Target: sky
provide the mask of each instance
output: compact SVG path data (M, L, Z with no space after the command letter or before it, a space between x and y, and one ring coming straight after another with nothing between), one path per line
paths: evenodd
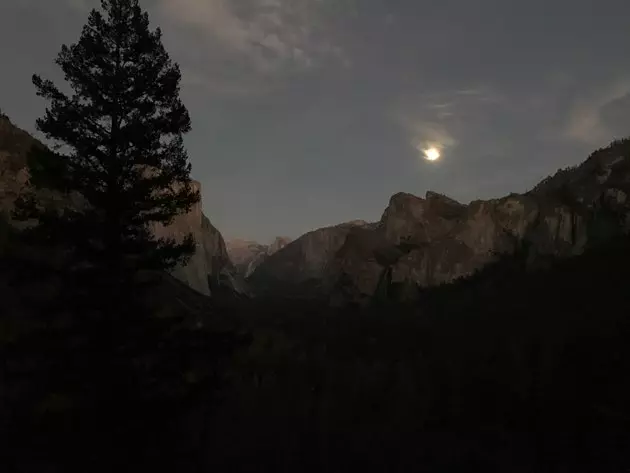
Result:
M192 117L193 130L185 137L195 179L201 182L204 212L226 238L246 238L268 243L276 235L295 237L313 229L356 219L378 221L392 194L403 191L422 196L430 189L464 202L526 191L555 170L581 162L594 150L630 133L630 0L140 0L149 13L152 26L162 28L165 47L182 69L182 98ZM76 42L90 9L99 5L98 0L0 0L0 108L19 126L37 135L34 120L43 114L47 103L36 96L30 77L34 72L59 82L61 77L54 60L62 45ZM425 161L423 149L437 147L442 157L435 161Z

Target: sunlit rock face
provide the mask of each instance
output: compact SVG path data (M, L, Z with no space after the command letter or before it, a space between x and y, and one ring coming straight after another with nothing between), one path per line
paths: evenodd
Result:
M210 295L210 281L219 279L221 274L232 274L233 270L222 235L202 212L202 203L197 203L188 214L177 216L170 226L154 225L154 231L157 237L173 238L177 241L182 241L188 233L192 233L196 242L196 250L187 265L175 268L173 275L204 295ZM16 199L28 184L27 156L33 146L45 148L43 144L24 131L13 125L7 117L0 117L0 212L8 217ZM200 184L193 180L193 188L200 191ZM68 205L60 199L60 205ZM69 205L79 205L77 201Z

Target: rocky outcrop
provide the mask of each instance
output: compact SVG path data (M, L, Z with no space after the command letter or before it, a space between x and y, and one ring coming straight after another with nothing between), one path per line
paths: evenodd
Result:
M272 243L268 245L264 245L253 241L238 239L234 239L226 241L227 250L231 260L240 275L245 278L249 277L259 265L269 257L284 247L292 241L289 237L276 237Z
M589 245L628 230L630 209L628 197L630 190L630 141L621 141L595 153L580 166L561 171L525 194L512 194L500 199L477 201L464 205L430 191L424 199L407 194L397 194L393 196L379 223L374 229L348 237L330 265L332 273L325 276L336 281L331 296L333 301L369 302L385 277L388 283L402 286L427 287L442 284L473 273L501 255L526 249L531 265L547 257L564 257L580 254Z
M292 239L288 237L276 237L272 243L267 247L267 253L270 257L272 255L283 248L287 245L292 242Z
M266 246L254 241L241 239L230 239L226 241L226 246L229 257L233 264L241 274L246 274L250 262L256 258L260 254L266 251Z
M252 279L279 282L270 288L283 292L289 287L316 295L325 294L333 304L368 303L383 286L397 285L409 289L402 292L404 298L417 297L417 288L439 285L471 274L503 255L526 250L528 262L535 264L550 257L565 257L581 253L586 247L630 229L630 140L623 140L593 153L582 165L560 171L525 194L512 194L499 199L473 201L466 205L434 192L427 192L424 198L400 192L392 197L379 222L372 224L337 226L311 232L280 251L254 272Z
M222 235L202 212L201 203L197 203L188 214L176 217L171 225L164 227L156 224L154 231L158 237L171 237L180 242L189 232L195 237L197 249L186 266L174 268L173 275L202 294L209 295L213 284L230 284L238 293L247 293L246 288L230 261ZM6 116L0 116L0 212L8 216L13 207L15 200L26 186L28 179L27 157L32 147L46 148L43 144L24 131L13 125ZM197 182L193 182L194 187L199 190L201 185Z
M320 229L308 233L293 241L267 258L257 267L247 280L258 294L283 295L312 295L326 293L328 282L324 276L334 256L344 243L348 234L352 229L369 227L371 225L363 221L354 221Z
M44 149L45 147L42 143L23 130L17 127L5 116L0 113L0 212L8 216L12 209L15 201L25 187L28 180L27 163L28 154L33 147Z
M196 243L196 250L186 266L176 267L173 271L174 276L194 289L206 295L210 295L210 288L214 281L219 281L223 273L236 272L230 260L225 243L221 234L202 212L201 201L193 206L190 212L184 215L177 216L169 226L156 225L153 230L156 236L162 238L173 238L180 243L188 234L192 234ZM195 190L200 190L200 183L193 180L193 186Z

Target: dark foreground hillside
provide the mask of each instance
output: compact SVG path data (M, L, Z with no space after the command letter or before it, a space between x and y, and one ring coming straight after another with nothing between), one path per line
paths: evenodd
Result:
M116 471L141 468L159 471L276 472L282 471L329 472L453 471L514 472L627 472L630 423L629 283L630 241L621 239L576 258L554 262L548 269L527 273L519 256L498 262L469 279L424 292L418 304L405 306L384 302L371 309L340 311L299 304L213 303L169 279L160 292L159 306L177 308L184 318L190 310L211 330L252 335L248 343L232 344L230 360L220 366L220 381L210 383L178 404L138 404L113 394L121 387L98 385L98 371L90 380L107 393L97 398L83 419L64 415L64 400L31 386L26 388L10 375L2 377L3 401L12 423L4 423L10 471L63 471L61 453L75 456L72 466L87 471L114 471L101 465L116 465ZM17 388L26 390L19 401L29 397L47 398L47 424L22 423L7 403ZM215 364L217 354L227 350L202 349L189 376ZM165 360L179 356L177 347L166 344L159 355ZM103 413L117 412L118 426L104 421ZM55 373L62 388L67 374L63 368ZM3 347L20 336L4 334ZM105 439L111 442L100 449L92 445ZM125 441L123 450L117 436Z
M524 273L525 260L506 259L467 280L425 292L419 306L384 305L368 311L301 314L299 308L284 314L260 311L243 316L255 335L252 347L237 361L232 386L213 426L214 436L206 456L218 471L532 471L621 471L628 466L630 370L628 271L630 244L623 239L574 259L555 262L550 269Z

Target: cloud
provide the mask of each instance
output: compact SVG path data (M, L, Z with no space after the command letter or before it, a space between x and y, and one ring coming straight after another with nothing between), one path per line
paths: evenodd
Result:
M577 101L570 110L562 134L567 139L598 146L604 144L608 141L630 135L630 80L621 80L591 94Z
M405 97L404 103L395 107L392 117L404 128L409 140L409 145L419 151L431 147L435 147L442 150L457 147L461 141L456 137L460 133L466 132L465 128L469 128L471 123L478 119L483 106L486 114L489 109L489 104L500 104L504 100L498 93L486 87L476 87L435 92L412 97Z
M600 116L603 124L612 134L614 138L624 138L630 136L630 92L625 95L602 106L600 110Z
M143 3L151 16L153 26L160 26L165 33L164 40L168 50L181 65L184 72L184 86L198 88L222 96L236 97L260 93L269 89L269 83L290 73L302 73L329 62L346 67L350 67L350 62L340 45L335 43L330 32L330 22L339 11L332 8L335 0L152 0ZM61 0L66 7L78 12L86 12L93 8L99 8L99 0Z
M322 33L321 5L329 0L310 1L306 0L159 0L158 10L163 17L184 27L194 29L206 43L200 47L210 46L223 48L225 53L249 61L257 73L275 72L287 67L299 68L303 69L311 67L322 57L342 56L338 46L330 43Z
M410 137L410 145L421 152L423 149L435 147L441 150L455 147L458 143L454 136L450 133L445 125L439 123L427 121L408 121L406 127Z

